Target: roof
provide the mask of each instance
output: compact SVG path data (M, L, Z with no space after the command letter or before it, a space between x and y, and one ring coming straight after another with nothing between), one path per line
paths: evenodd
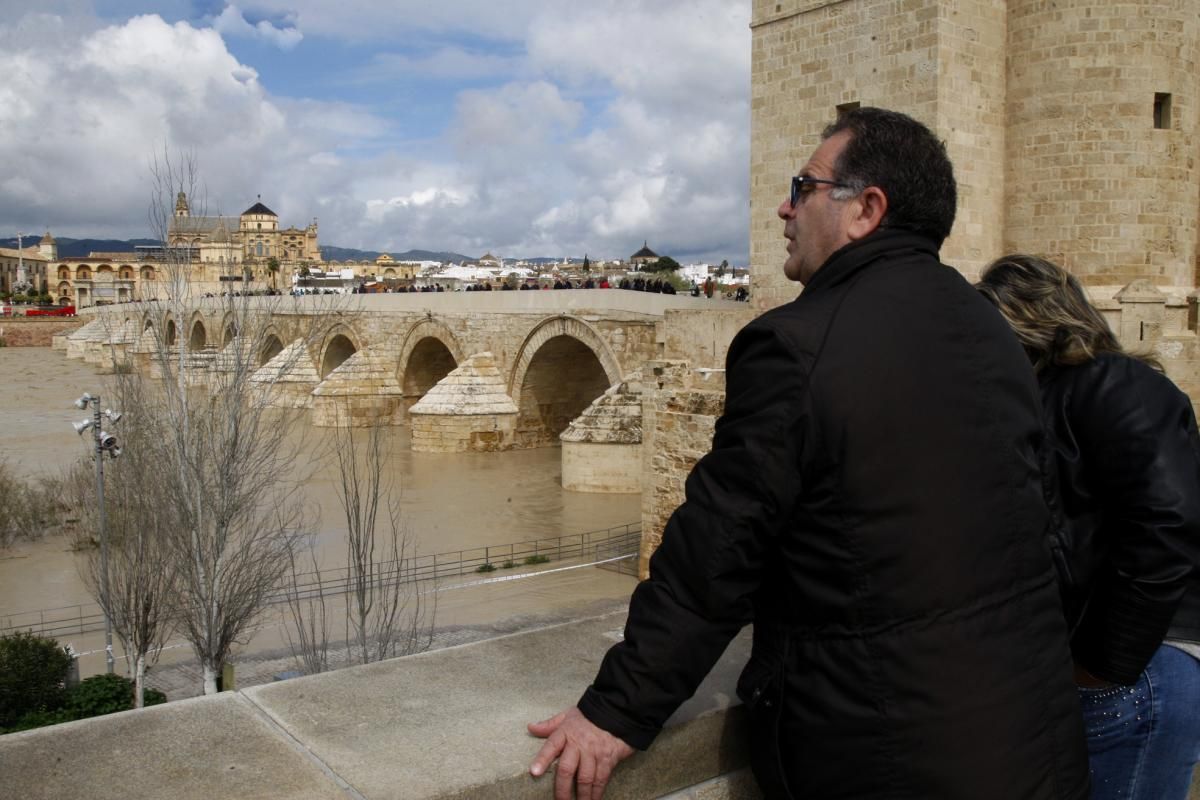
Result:
M253 206L243 212L242 216L251 215L261 215L278 216L261 202L256 202Z
M47 231L40 241L39 244L43 245L48 244L56 244L55 239L51 235L49 231Z
M647 244L645 241L644 246L630 258L652 258L656 259L659 258L658 254L648 248Z
M211 234L220 226L224 224L223 217L195 216L172 217L169 223L169 234L192 235Z

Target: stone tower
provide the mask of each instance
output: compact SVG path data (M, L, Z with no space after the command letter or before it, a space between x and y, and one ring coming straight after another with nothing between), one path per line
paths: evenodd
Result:
M1038 253L1061 263L1087 285L1121 287L1143 278L1164 289L1186 292L1197 285L1197 226L1200 219L1200 141L1197 137L1200 54L1200 9L1193 0L1142 0L1138 2L1045 2L1041 0L1008 0L1007 132L1005 190L1007 216L1003 248Z
M787 191L787 182L818 143L821 129L843 108L859 104L894 108L924 121L946 141L959 181L959 213L942 257L972 279L994 257L1017 249L1058 259L1107 302L1134 279L1147 279L1174 299L1186 297L1197 285L1200 188L1198 91L1200 87L1200 23L1194 0L829 0L754 0L752 31L751 265L755 303L761 310L790 300L799 290L779 273L784 257L781 223L773 213Z

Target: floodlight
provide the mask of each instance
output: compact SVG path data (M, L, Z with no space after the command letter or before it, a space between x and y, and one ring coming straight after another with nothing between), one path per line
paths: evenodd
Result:
M92 420L88 419L80 422L72 423L72 425L76 432L81 435L93 425Z
M75 406L80 409L85 409L92 399L92 396L88 393L85 392L82 396L75 401Z
M104 414L111 422L116 423L121 419L122 415L120 412L115 412L110 409L105 409Z
M106 431L101 430L99 440L101 449L110 450L118 445L114 436Z

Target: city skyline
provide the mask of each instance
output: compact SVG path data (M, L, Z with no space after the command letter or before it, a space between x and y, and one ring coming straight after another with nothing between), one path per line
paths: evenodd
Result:
M0 225L75 238L131 238L143 235L150 194L150 159L164 148L194 151L208 199L208 214L237 215L258 196L291 225L319 219L323 242L362 250L498 251L526 256L624 253L644 241L680 260L747 263L749 248L749 2L611 2L576 8L541 2L461 3L451 8L354 0L333 6L311 0L254 0L245 3L117 0L52 0L33 12L13 0L0 0L0 68L14 77L0 95L0 155L12 169L0 185Z

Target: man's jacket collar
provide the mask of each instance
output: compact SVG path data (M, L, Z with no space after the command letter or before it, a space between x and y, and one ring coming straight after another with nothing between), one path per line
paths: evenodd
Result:
M937 261L939 249L931 239L909 231L883 228L858 241L849 243L833 253L819 269L805 287L805 293L837 285L851 278L864 268L884 257L893 257L911 253L923 252Z

